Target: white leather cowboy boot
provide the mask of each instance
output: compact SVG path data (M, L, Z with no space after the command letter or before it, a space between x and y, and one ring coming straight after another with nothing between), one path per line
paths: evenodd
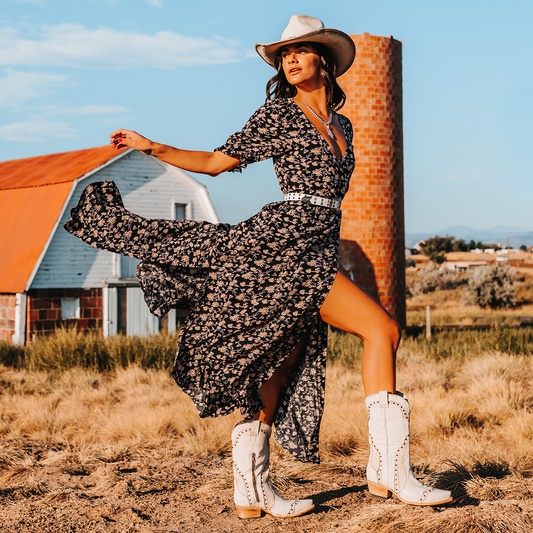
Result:
M257 420L239 422L232 430L232 443L234 482L234 499L239 518L257 518L261 516L261 510L275 517L293 517L301 515L314 508L313 500L285 500L276 493L272 487L269 478L269 440L271 433L271 427Z
M371 494L387 498L393 493L404 503L424 506L439 505L452 501L451 492L426 486L415 478L410 465L410 433L409 429L410 409L408 399L401 393L391 394L385 390L367 397L365 401L368 408L370 455L367 471L368 489Z

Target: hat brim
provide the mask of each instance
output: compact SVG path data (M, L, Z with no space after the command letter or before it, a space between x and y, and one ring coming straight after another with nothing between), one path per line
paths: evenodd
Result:
M290 39L275 42L267 44L256 44L255 49L265 62L276 69L276 59L279 49L287 45L300 42L320 43L327 46L336 59L337 69L337 78L345 73L350 67L354 60L356 53L356 48L352 39L345 33L335 29L329 28L324 28Z

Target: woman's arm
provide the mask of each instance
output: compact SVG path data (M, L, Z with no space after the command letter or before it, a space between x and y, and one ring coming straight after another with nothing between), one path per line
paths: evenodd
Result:
M239 158L229 156L217 151L213 152L181 150L164 144L155 143L133 131L129 130L119 129L110 135L112 145L116 148L130 147L149 155L151 155L165 162L182 169L188 171L216 176L221 173L235 168L240 162Z

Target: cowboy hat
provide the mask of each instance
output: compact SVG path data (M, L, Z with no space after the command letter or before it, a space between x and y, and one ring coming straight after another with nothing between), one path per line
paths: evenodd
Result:
M351 38L346 34L338 30L329 28L325 28L321 20L313 17L301 15L293 15L290 19L288 24L281 36L281 40L268 44L256 44L255 48L259 55L271 66L276 68L276 59L279 49L287 45L298 42L312 42L324 44L336 59L337 70L336 75L340 76L348 70L354 60L356 52L355 46Z

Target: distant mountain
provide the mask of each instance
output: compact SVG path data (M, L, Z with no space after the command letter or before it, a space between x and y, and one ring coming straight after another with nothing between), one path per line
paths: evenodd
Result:
M413 247L418 241L432 237L436 235L445 236L453 236L457 239L463 239L468 242L472 239L477 242L480 241L487 244L496 244L501 243L503 247L507 245L507 239L509 239L509 245L514 248L518 248L520 245L524 244L529 247L533 246L533 229L521 227L510 227L498 226L488 229L479 229L462 226L454 226L432 233L420 233L406 234L405 242L407 247Z

